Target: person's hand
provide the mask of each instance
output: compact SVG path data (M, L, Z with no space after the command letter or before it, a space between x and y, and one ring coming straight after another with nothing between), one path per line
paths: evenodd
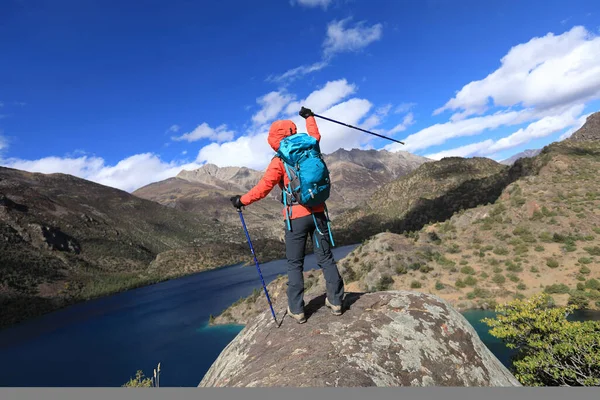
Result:
M307 118L311 116L314 116L314 114L310 109L303 107L302 107L299 113L300 116L306 119Z
M231 197L230 200L235 208L237 209L241 209L244 205L241 201L241 196L239 195L238 195Z

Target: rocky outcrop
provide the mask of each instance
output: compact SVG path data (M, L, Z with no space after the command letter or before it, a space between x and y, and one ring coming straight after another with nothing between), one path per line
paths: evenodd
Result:
M600 112L596 112L588 116L584 125L566 140L569 142L577 142L596 141L600 141Z
M306 306L308 321L301 326L287 316L279 321L280 327L276 326L268 309L253 320L223 351L200 382L199 387L318 387L419 386L521 386L516 379L483 344L473 328L462 315L440 298L422 293L402 291L392 291L367 294L349 293L346 298L349 309L340 317L333 317L325 306L323 296L313 298Z

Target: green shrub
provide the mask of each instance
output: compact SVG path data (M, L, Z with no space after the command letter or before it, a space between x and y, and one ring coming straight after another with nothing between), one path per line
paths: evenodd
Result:
M590 255L595 256L600 256L600 246L596 246L592 247L584 247L584 250L588 252Z
M460 269L460 272L464 274L471 275L475 274L475 271L473 267L469 266L465 266Z
M494 254L499 255L505 255L509 254L509 250L502 246L498 246L494 248Z
M581 291L585 291L586 287L585 289L585 284L581 282L580 282L578 283L577 284L577 290Z
M538 236L541 241L547 243L551 243L553 240L552 234L548 232L543 232Z
M458 244L454 243L449 247L447 248L447 252L452 254L456 254L461 252L461 250Z
M530 271L533 273L538 273L539 271L539 269L537 267L533 266L530 269Z
M498 273L492 277L492 281L497 284L501 284L505 283L506 279L502 274L498 274Z
M582 257L578 259L578 262L585 265L593 262L593 259L586 257Z
M537 252L541 252L545 251L545 248L543 246L539 245L538 245L536 246L535 246L534 250Z
M600 281L597 280L593 278L585 282L585 284L586 288L596 290L600 290Z
M477 283L477 279L474 277L470 275L464 279L464 283L469 286L475 286Z
M504 272L503 271L503 269L501 267L497 266L493 268L493 272L497 274L498 273Z
M427 273L431 272L434 268L426 264L420 266L419 271L423 273Z
M585 292L577 290L576 290L571 293L571 294L568 300L568 305L572 305L576 307L578 309L584 309L589 307L589 300Z
M517 285L517 289L520 290L526 290L527 288L527 287L524 283L520 283Z
M584 282L586 281L586 277L585 276L581 274L577 274L576 279L579 281Z
M464 260L461 260L459 264L462 265L468 265L468 261Z
M486 279L490 276L484 271L480 273L480 277L483 279Z
M555 284L548 286L544 288L544 292L550 294L565 294L570 292L570 290L568 286L564 284L560 283L562 284Z
M436 281L435 288L437 290L443 290L445 287L445 285L438 281L437 283Z
M582 266L579 271L582 274L587 275L591 273L590 267L589 269L587 266Z
M422 285L421 284L419 281L413 280L410 285L410 287L414 289L419 288L421 288Z
M547 258L546 265L550 268L558 268L559 264L557 260L553 258L549 258L548 260Z
M507 266L507 270L511 272L522 272L523 270L523 269L520 265L512 263L513 262L508 261L506 264Z
M512 273L508 274L507 275L507 276L511 281L516 283L517 282L520 280L519 277Z
M389 289L393 284L395 280L391 277L387 275L383 275L380 279L377 286L377 291L385 291Z
M458 288L465 288L466 286L466 285L461 279L457 279L455 283L455 286Z
M400 264L396 266L395 269L396 274L399 275L407 274L407 269L406 265L402 264Z

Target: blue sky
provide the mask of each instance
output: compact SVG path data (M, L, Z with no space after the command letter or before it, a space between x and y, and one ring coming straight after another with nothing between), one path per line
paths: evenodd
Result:
M0 164L31 171L68 173L127 190L175 175L183 168L197 168L206 162L264 168L272 153L264 138L272 120L289 117L304 128L297 112L303 103L317 112L407 141L404 147L321 121L324 152L353 147L401 150L435 158L450 155L485 156L500 160L526 148L538 148L579 127L590 112L600 110L600 4L596 1L529 1L525 8L522 1L428 0L419 1L337 0L222 1L210 2L180 1L4 0L0 4Z

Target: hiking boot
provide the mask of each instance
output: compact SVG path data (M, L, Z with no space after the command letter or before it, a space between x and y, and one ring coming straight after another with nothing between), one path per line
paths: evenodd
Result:
M288 307L287 311L289 315L297 321L297 323L302 324L306 322L305 314L303 312L298 314L296 314L292 313L289 307Z
M326 297L325 304L326 306L331 309L332 314L338 316L342 315L342 306L340 305L337 306L330 303L328 299Z

